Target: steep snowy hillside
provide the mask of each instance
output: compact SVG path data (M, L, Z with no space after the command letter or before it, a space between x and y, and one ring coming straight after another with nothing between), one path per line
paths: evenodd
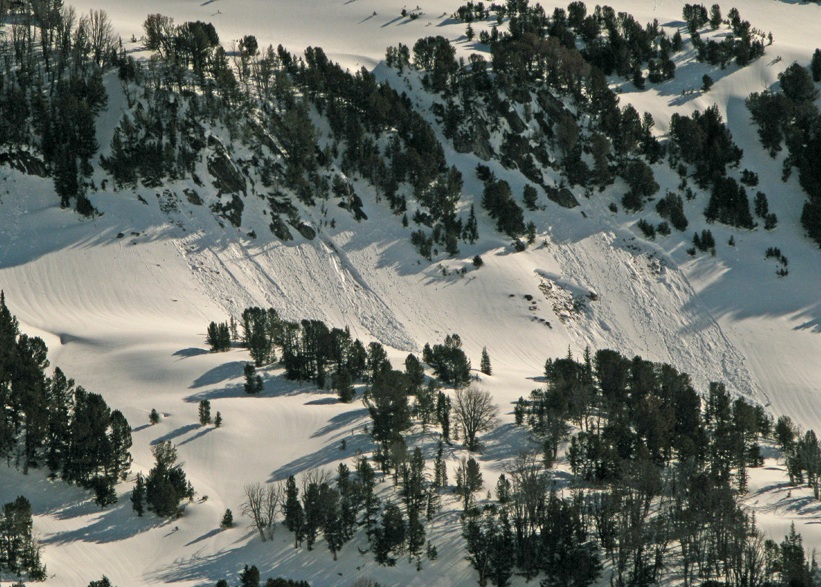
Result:
M365 428L371 423L360 401L345 405L312 384L285 381L279 368L264 369L265 392L249 397L243 390L244 348L209 354L205 334L207 323L235 318L248 306L274 307L285 320L318 319L387 346L394 365L457 332L475 368L485 346L493 360L493 375L478 377L500 407L500 424L488 437L480 460L489 489L521 449L534 448L523 429L514 426L513 402L543 384L545 359L607 348L665 363L692 375L695 388L704 393L710 381L724 381L731 392L807 428L821 429L821 253L805 235L799 220L805 196L795 176L782 183L783 152L773 161L761 147L743 100L752 92L776 87L779 74L796 59L805 66L817 44L821 5L760 0L745 2L742 16L775 36L765 55L746 67L721 70L696 62L691 50L678 58L676 79L639 92L627 81L612 77L622 103L653 114L656 136L665 137L673 111L686 115L716 103L744 156L739 169L754 169L780 223L773 231L738 229L705 221L706 192L683 204L690 222L688 230L648 240L637 226L638 219L661 220L654 205L636 213L610 210L626 189L621 179L601 193L572 190L580 206L567 209L540 195L537 210L526 216L536 226L535 244L518 253L481 206L483 185L476 175L477 164L485 164L519 196L529 182L521 172L455 149L434 113L432 93L423 92L417 76L401 76L383 63L386 47L436 34L451 39L462 57L488 48L464 37L465 25L450 17L461 2L450 0L420 5L418 19L399 16L405 3L370 0L327 1L91 2L74 2L79 12L104 7L129 52L147 58L138 38L147 13L213 22L225 46L247 34L299 54L306 46L322 47L330 58L353 70L362 66L410 97L444 146L446 160L465 177L458 212L465 217L474 203L481 239L460 244L459 254L425 260L409 240L413 227L404 227L367 180L351 176L368 220L358 222L335 193L321 207L295 202L296 216L316 234L311 240L291 223L291 241L272 235L270 201L246 196L239 228L208 207L220 199L211 188L189 178L116 190L109 175L95 163L90 201L99 213L89 219L59 205L52 181L0 166L0 287L23 332L44 338L52 363L125 414L134 431L132 476L117 487L120 503L101 511L86 491L47 479L44 473L0 468L0 500L24 494L31 500L51 585L82 586L104 574L116 585L210 585L252 563L266 576L283 575L323 585L349 585L358 577L373 577L384 585L473 585L477 577L464 557L456 496L444 496L446 511L427 530L440 555L418 569L405 558L389 569L375 564L360 535L333 561L325 548L294 550L292 534L281 528L271 543L262 543L241 510L246 483L278 481L316 467L330 469L374 448ZM152 468L151 447L168 439L175 444L198 496L178 521L134 517L128 498L135 474ZM759 510L759 525L780 539L793 518L809 546L821 545L809 489L788 493L781 461L767 460L768 468L751 474L749 505ZM109 98L96 123L100 154L110 157L112 136L129 104L114 71L103 79ZM683 27L680 2L612 2L644 23L656 19L667 30ZM219 429L197 425L197 403L207 398L226 423ZM207 135L232 147L233 158L250 162L252 154L223 127ZM711 229L717 254L688 254L693 233ZM678 185L679 177L662 163L653 166L662 194ZM789 275L780 278L765 251L775 245L789 258ZM416 426L408 443L435 451L435 434ZM219 531L219 521L227 507L234 511L236 527ZM694 92L707 71L716 79L710 93ZM451 478L463 451L455 446L448 454ZM159 424L148 425L152 408L163 414ZM207 205L198 205L186 190L201 195ZM559 3L544 3L548 15ZM205 158L196 170L205 178Z

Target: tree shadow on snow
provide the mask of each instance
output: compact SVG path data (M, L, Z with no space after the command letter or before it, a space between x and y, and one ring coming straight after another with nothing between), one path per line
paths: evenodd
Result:
M200 427L199 423L192 423L177 428L166 434L155 439L150 442L152 446L160 444L161 442L170 441Z
M259 373L263 378L263 391L257 394L249 394L245 392L244 384L233 384L220 388L203 391L184 397L185 402L196 403L205 400L246 397L251 398L270 398L292 396L307 394L325 394L326 392L309 382L288 380L278 375L267 376L263 373ZM322 399L322 403L336 403L332 401L327 402Z
M209 354L208 350L196 347L188 347L190 348L181 349L175 352L174 352L172 356L178 356L184 358L192 357L201 355L205 354Z
M231 584L238 584L240 570L236 560L242 560L244 564L257 566L262 579L284 575L283 569L288 569L289 579L304 580L314 585L348 584L354 577L347 577L343 583L337 570L345 568L344 564L337 565L321 539L307 556L304 548L294 549L293 544L293 535L279 525L273 539L264 543L251 537L257 533L252 530L244 534L235 547L205 555L197 553L175 560L174 564L150 574L147 578L153 582L173 583L194 581L198 584L212 584L221 579L226 579ZM346 544L340 553L340 559L347 554L352 555L357 552L350 544Z
M540 448L538 443L532 440L528 432L524 429L512 423L508 423L497 427L490 432L479 437L482 450L480 459L495 470L504 470L508 462L523 452L535 450Z
M215 384L242 376L246 362L244 361L232 361L213 368L197 378L189 388L195 389Z
M91 508L79 515L91 515L93 511L99 512L98 516L87 524L77 529L52 535L42 540L43 545L58 544L65 544L77 542L107 543L125 540L154 528L168 523L168 521L149 514L142 517L137 517L132 510L128 495L120 496L118 503L101 510L97 505L90 501L86 502ZM85 510L85 504L76 504Z
M328 445L313 453L298 458L282 466L271 473L268 481L278 481L286 479L291 475L295 476L307 470L325 467L339 461L350 457L360 451L364 453L373 450L373 443L369 435L361 433L343 437L346 443L346 449L341 451L339 443Z
M314 438L326 435L352 424L364 418L368 413L367 409L361 408L362 409L352 410L332 417L325 426L312 434L310 438ZM313 403L309 401L307 405Z
M208 426L199 431L198 433L186 439L178 444L177 446L181 446L189 443L201 438L209 433L215 429L214 427Z

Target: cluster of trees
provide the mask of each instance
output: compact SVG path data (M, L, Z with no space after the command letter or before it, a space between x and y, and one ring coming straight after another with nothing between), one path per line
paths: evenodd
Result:
M33 538L32 529L32 511L30 502L24 496L19 496L12 502L4 504L0 524L0 574L7 573L15 575L19 578L25 577L33 581L42 581L46 579L46 569L40 560L40 547Z
M734 60L742 68L765 53L764 39L768 39L772 44L772 34L765 36L763 32L755 30L749 22L741 19L739 12L735 7L729 10L727 22L733 34L724 36L721 42L710 40L705 43L698 32L702 28L709 23L711 30L717 30L724 21L719 4L713 4L708 15L707 9L702 5L684 4L683 15L689 29L698 60L725 68L730 61Z
M687 230L688 222L684 210L683 201L680 195L668 191L664 198L661 198L656 205L656 210L661 217L669 221L676 230L681 231Z
M117 60L117 39L106 13L100 9L80 16L75 9L57 0L16 3L14 19L6 19L9 3L3 3L0 9L0 50L5 57L5 64L0 74L0 147L10 150L30 150L41 153L63 207L70 206L73 200L78 211L90 215L94 210L86 196L92 169L90 162L98 147L95 135L94 118L105 105L107 97L102 82L102 71Z
M466 387L470 380L471 363L462 349L462 341L457 333L445 337L443 344L436 344L432 347L427 343L423 349L423 361L429 365L442 383L458 388Z
M49 364L46 345L41 339L20 334L17 321L6 306L4 294L0 291L0 458L21 467L25 474L31 468L47 467L54 475L59 475L65 480L95 490L97 501L102 507L116 501L114 486L119 480L124 480L130 468L131 428L120 410L111 410L101 395L86 391L56 368L51 376L45 375Z
M303 544L311 551L321 535L324 539L335 561L339 552L361 526L365 528L372 551L378 564L393 566L399 554L406 554L421 564L422 555L435 556L430 546L426 549L424 520L429 520L438 508L440 485L435 485L425 473L425 460L418 447L396 469L397 502L383 501L376 494L377 474L366 457L358 457L354 472L341 462L334 479L327 471L314 469L305 473L299 484L293 475L282 483L264 486L255 484L245 486L246 499L242 506L263 541L273 538L277 522L281 522L294 536L295 548Z
M821 173L818 162L821 157L821 115L814 101L819 94L815 82L821 81L821 51L814 54L810 70L795 62L779 74L780 91L767 91L750 95L746 103L753 119L758 126L758 133L763 147L768 150L773 158L785 142L789 153L784 165L783 179L788 179L793 167L797 168L799 182L809 198L802 211L801 222L810 237L821 246Z
M783 416L778 419L774 428L774 436L785 457L790 484L794 486L805 485L812 488L816 499L821 499L821 450L816 434L812 429L802 433L788 416Z
M491 46L491 64L480 55L473 55L454 72L442 39L429 38L417 44L421 52L413 64L428 78L438 69L447 73L438 76L441 101L434 106L434 113L440 120L444 135L452 140L457 151L473 151L485 160L492 155L491 132L501 132L499 159L508 168L516 168L532 182L544 186L543 168L560 166L571 185L610 185L620 169L631 186L632 198L628 203L638 209L642 194L654 193L653 170L637 158L643 157L652 163L660 158L664 149L651 133L654 122L647 113L642 117L631 105L620 110L617 97L609 87L605 73L611 72L612 65L598 64L589 55L590 48L629 36L629 41L623 41L625 61L636 61L630 52L634 50L649 60L651 71L660 71L661 62L654 57L656 24L643 29L628 15L618 15L606 7L587 17L583 3L574 1L566 12L560 8L548 19L540 5L530 7L527 1L490 6L499 18L509 17L509 32L501 33L495 28L486 40ZM523 234L526 229L519 206L512 200L504 182L487 183L483 201L502 232ZM604 20L613 31L599 35L581 52L577 48L571 30L585 22L600 31ZM459 12L467 19L490 15L487 9L467 5ZM389 50L389 62L403 73L406 64L398 62L402 47ZM627 69L628 74L642 65L638 61ZM603 58L614 53L605 47L600 53ZM638 161L632 165L625 164L630 156ZM569 100L574 108L565 106Z
M259 569L254 565L251 566L245 565L239 576L239 582L238 587L310 587L310 584L306 581L295 580L278 577L274 578L269 578L263 583L261 583L261 578ZM226 579L220 579L215 585L215 587L229 587L230 585Z
M138 516L142 516L146 508L161 517L179 516L182 512L180 505L184 499L193 500L194 496L194 489L177 458L177 451L170 441L163 441L152 447L152 453L155 459L155 463L146 478L138 472L131 497L132 507Z
M725 585L816 585L799 536L792 531L779 546L756 530L754 519L741 508L738 497L746 491L748 468L762 465L760 441L777 437L788 455L820 455L810 432L802 440L788 418L775 426L762 407L731 397L723 385L712 382L703 400L691 385L689 376L665 364L656 364L637 357L630 359L612 350L602 350L577 360L571 356L546 361L546 388L534 390L528 400L520 398L514 411L518 424L526 425L543 444L542 456L525 455L497 485L497 502L476 513L472 525L465 530L474 566L497 584L506 584L514 566L529 577L545 571L544 585L590 585L602 572L602 559L607 559L613 585L654 584L664 575L689 585L712 581ZM552 490L546 470L555 462L559 446L568 441L567 457L577 481L571 498L562 498ZM794 478L799 483L814 466L795 457ZM511 554L494 560L493 552L500 548Z
M231 345L231 331L228 322L217 323L212 321L209 324L207 328L206 340L213 352L218 352L230 350Z
M517 238L523 234L526 228L522 209L513 197L512 190L506 181L496 179L491 173L484 181L484 188L482 196L482 205L496 222L497 230L513 238Z
M670 136L673 147L670 151L671 163L674 167L681 161L692 166L694 179L700 187L705 188L718 179L725 176L728 168L737 166L744 152L733 141L731 133L723 121L716 104L702 112L697 110L689 117L674 113L671 118Z

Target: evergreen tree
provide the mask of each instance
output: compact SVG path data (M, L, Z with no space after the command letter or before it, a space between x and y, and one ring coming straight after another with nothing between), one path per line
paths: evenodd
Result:
M523 197L523 201L528 210L532 211L536 211L537 199L538 194L536 188L529 184L524 187Z
M244 368L244 374L245 378L244 389L247 394L256 394L262 392L264 389L264 384L261 376L256 373L255 366L251 363L247 363Z
M74 406L74 381L65 377L60 369L56 368L49 384L48 395L49 415L46 464L53 473L61 469L68 452L70 432L70 420ZM2 444L0 440L0 455L2 455Z
M132 446L131 427L123 415L119 410L115 410L111 413L109 441L110 453L110 459L109 463L106 467L107 473L114 481L119 480L125 481L131 465L132 459L129 450Z
M808 70L797 63L794 63L778 75L782 91L792 102L797 104L807 102L811 102L817 98L819 93L815 87L811 76Z
M374 536L372 546L375 556L376 562L382 565L395 566L396 558L392 555L400 552L404 544L407 530L405 519L399 507L390 502L385 509L380 526L374 530Z
M442 429L442 436L445 441L446 442L450 443L450 423L451 401L449 397L440 391L437 398L437 404L436 409L437 419Z
M480 366L480 370L483 374L487 375L491 375L492 373L490 358L486 348L487 347L483 347Z
M225 351L230 349L231 340L230 329L228 323L220 323L210 322L207 328L207 341L213 352L218 352Z
M24 496L19 496L13 502L7 503L3 506L2 518L0 518L0 571L6 571L19 577L25 576L34 581L41 581L46 579L45 568L40 561L40 549L34 540L32 533L32 511L30 502Z
M334 390L336 390L340 401L344 403L349 403L355 398L355 389L353 385L352 379L347 367L342 366L333 374L332 381L332 386Z
M464 511L467 511L473 505L473 494L483 488L483 478L478 464L471 456L468 460L463 457L456 472L456 490L462 499Z
M401 438L401 433L410 427L411 423L407 392L407 377L400 371L389 370L378 372L365 399L365 404L372 419L371 434L376 442L380 444L383 451L387 450L388 445L393 441Z
M170 441L164 441L152 447L152 452L155 458L155 465L150 471L146 481L146 497L148 508L160 517L170 517L178 513L179 505L184 498L193 499L193 488L187 480L181 465L177 461L177 451Z
M240 587L260 587L260 573L257 567L245 565L239 576L240 580Z
M136 477L135 485L131 496L132 508L140 518L144 514L145 499L145 481L142 474L138 473Z
M821 82L821 49L816 48L814 52L812 58L810 66L813 82Z
M304 538L304 514L302 505L299 500L298 495L299 491L293 476L289 476L286 482L285 491L284 518L284 522L288 530L294 533L295 537L295 547L299 546Z
M223 420L220 412L218 410L214 419L214 424L215 428L220 428L223 422Z
M375 476L375 471L366 458L362 456L357 461L356 465L357 479L355 487L357 498L357 502L361 504L363 512L363 520L370 538L376 522L376 518L379 508L379 500L374 491L376 483Z
M211 415L211 411L210 400L204 399L199 402L198 411L198 416L199 422L201 426L205 426L211 423L212 420Z
M226 509L220 524L221 528L225 529L233 527L233 515L231 509Z
M447 468L444 458L444 450L442 441L439 441L437 447L437 451L434 463L434 475L433 488L438 489L446 487L448 483Z
M152 408L152 409L149 416L149 420L151 425L154 425L158 423L160 419L160 416L156 409Z

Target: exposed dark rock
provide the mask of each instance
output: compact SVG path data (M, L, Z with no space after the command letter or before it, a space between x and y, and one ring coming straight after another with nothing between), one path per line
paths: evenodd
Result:
M514 133L519 134L523 132L527 129L527 126L518 115L515 110L511 109L506 105L502 105L504 109L502 113L510 126L511 129Z
M246 183L245 178L241 171L230 158L221 142L216 137L212 136L208 138L208 143L211 153L208 157L207 166L209 172L213 178L213 185L223 193L229 194L246 193Z
M186 188L182 190L190 204L197 205L202 205L203 201L199 195L194 189L190 188Z
M6 165L23 173L30 175L41 177L48 177L48 171L43 161L30 153L26 151L18 151L14 153L0 153L0 165Z
M565 208L574 208L579 206L579 202L568 188L558 188L547 186L545 189L548 199Z
M316 230L312 227L304 222L300 222L297 224L291 224L305 239L309 240L313 240L316 236Z

